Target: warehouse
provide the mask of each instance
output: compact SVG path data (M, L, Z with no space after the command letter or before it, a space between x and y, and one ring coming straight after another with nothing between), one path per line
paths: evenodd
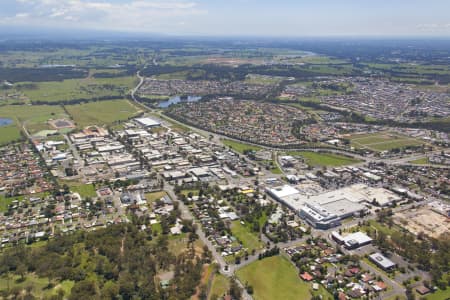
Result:
M135 119L136 123L141 126L145 128L147 128L156 127L161 125L161 123L151 118L147 117L143 118L139 118Z

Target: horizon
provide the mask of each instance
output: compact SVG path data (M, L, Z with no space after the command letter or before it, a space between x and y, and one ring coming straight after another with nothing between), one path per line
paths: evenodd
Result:
M4 29L20 29L31 34L40 31L86 31L96 33L112 33L126 35L159 35L172 37L244 37L322 38L399 38L450 38L450 19L444 11L450 11L450 3L437 0L427 1L415 0L411 1L399 0L389 2L365 3L355 0L334 1L322 0L316 2L284 0L275 4L270 1L240 0L232 0L227 2L196 0L172 0L168 1L154 0L14 0L8 3L0 3L0 23Z

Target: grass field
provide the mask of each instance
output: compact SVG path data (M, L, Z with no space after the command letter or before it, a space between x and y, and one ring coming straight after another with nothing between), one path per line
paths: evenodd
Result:
M253 249L257 250L260 249L264 246L262 242L260 241L259 240L256 234L252 232L249 228L241 224L240 221L233 221L231 227L232 234L242 242L244 248L247 248L250 253Z
M288 152L289 155L296 156L300 156L304 158L307 164L313 167L319 167L328 166L333 167L354 164L360 162L359 160L344 156L336 154L330 153L321 153L306 151L295 151L293 152Z
M430 163L429 159L426 157L422 158L416 160L410 161L410 163L415 164L426 164Z
M215 274L212 283L210 293L208 299L212 299L212 296L216 296L220 297L224 295L229 289L230 284L230 280L226 277L223 275L219 274Z
M109 100L105 101L93 102L85 104L69 105L65 107L78 127L85 127L91 125L104 125L111 124L117 121L123 121L135 115L139 112L138 108L136 107L127 100Z
M237 271L237 276L244 285L247 281L254 288L254 300L260 300L283 299L283 300L310 299L309 285L301 281L298 276L296 268L285 258L281 256L274 256L261 260L259 260L248 265Z
M381 151L390 150L396 148L400 148L408 146L416 146L424 143L416 139L405 136L400 135L386 132L381 132L379 133L354 135L350 137L351 145L356 148L367 148L376 151Z
M6 105L0 107L0 118L10 118L13 120L13 124L6 126L0 127L0 144L5 144L20 139L20 127L25 126L30 134L35 133L43 129L50 129L46 122L50 119L67 118L68 116L60 106L36 105Z
M148 203L150 204L158 200L167 195L168 194L164 191L162 191L158 192L146 193L145 196L147 200Z
M60 182L63 184L67 184L72 192L74 192L79 193L82 198L91 197L96 197L97 195L96 191L93 185L91 184L86 184L75 182Z
M261 149L261 147L253 145L250 145L245 143L227 139L223 139L222 142L225 146L227 146L240 153L243 153L245 149L246 150L252 150L257 151Z
M73 281L64 281L58 284L52 288L48 288L49 281L48 278L40 278L33 274L27 274L25 279L22 283L20 280L20 276L14 276L8 280L5 276L0 277L0 290L8 290L8 283L10 289L17 288L24 289L30 286L32 287L32 293L39 298L45 298L50 297L57 294L59 289L63 290L65 295L69 295L74 283Z
M11 203L12 201L16 199L16 198L9 197L11 198L7 198L2 194L0 194L0 212L4 212L7 211L8 207Z
M41 101L64 102L75 99L97 99L101 97L116 96L124 96L136 85L136 78L131 76L127 77L103 78L67 79L69 80L50 82L41 82L32 84L31 86L27 85L20 89L32 102Z
M4 126L0 127L0 145L3 145L11 142L14 141L20 140L22 136L21 135L20 130L16 125L12 124L13 125Z

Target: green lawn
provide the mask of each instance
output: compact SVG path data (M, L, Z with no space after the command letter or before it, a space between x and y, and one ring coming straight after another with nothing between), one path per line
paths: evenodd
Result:
M117 121L123 121L136 115L139 110L131 103L127 100L109 100L105 101L93 102L85 104L69 105L65 107L75 122L79 127L85 127L91 125L104 125L111 124Z
M257 250L260 249L264 246L262 242L260 241L259 240L257 234L251 231L248 227L241 224L240 221L233 221L231 227L232 234L242 242L244 248L247 248L250 253L253 249Z
M136 78L132 76L127 77L103 78L70 79L62 81L33 83L31 88L26 87L21 90L33 103L37 101L66 102L75 99L81 99L94 100L102 97L115 96L125 96L136 84Z
M237 271L237 276L243 284L247 283L253 286L255 300L264 300L281 299L285 300L310 299L309 285L300 280L296 268L285 258L281 256L276 256L256 261Z
M240 153L243 153L245 149L246 150L252 150L257 151L261 149L261 147L253 145L250 145L245 143L227 139L223 139L222 142L225 146L227 146Z
M230 283L230 282L229 278L228 278L223 275L219 274L215 274L212 283L210 293L208 299L212 299L210 298L214 295L220 297L227 293L229 289Z
M333 167L354 164L360 162L360 160L355 159L341 155L330 153L321 153L305 151L296 151L292 152L288 152L289 155L295 156L299 156L303 157L308 165L315 167L329 166Z
M97 196L96 190L92 184L86 184L75 182L68 182L65 184L67 184L72 192L74 192L79 193L82 198L90 197L92 198ZM60 183L64 184L64 182L62 182Z

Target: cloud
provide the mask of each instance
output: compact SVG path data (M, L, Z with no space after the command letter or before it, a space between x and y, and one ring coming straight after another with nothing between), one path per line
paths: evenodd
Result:
M419 31L426 32L431 32L435 33L448 31L450 28L450 23L426 23L424 24L420 24L416 25L416 27Z
M107 2L100 0L15 0L17 7L21 9L21 13L0 18L0 23L12 23L28 25L37 24L51 26L80 27L102 29L114 29L140 31L154 31L165 29L176 28L180 22L180 18L187 18L202 15L208 12L204 9L200 8L198 3L190 0L125 0L121 2ZM0 4L0 11L2 6L5 4Z

